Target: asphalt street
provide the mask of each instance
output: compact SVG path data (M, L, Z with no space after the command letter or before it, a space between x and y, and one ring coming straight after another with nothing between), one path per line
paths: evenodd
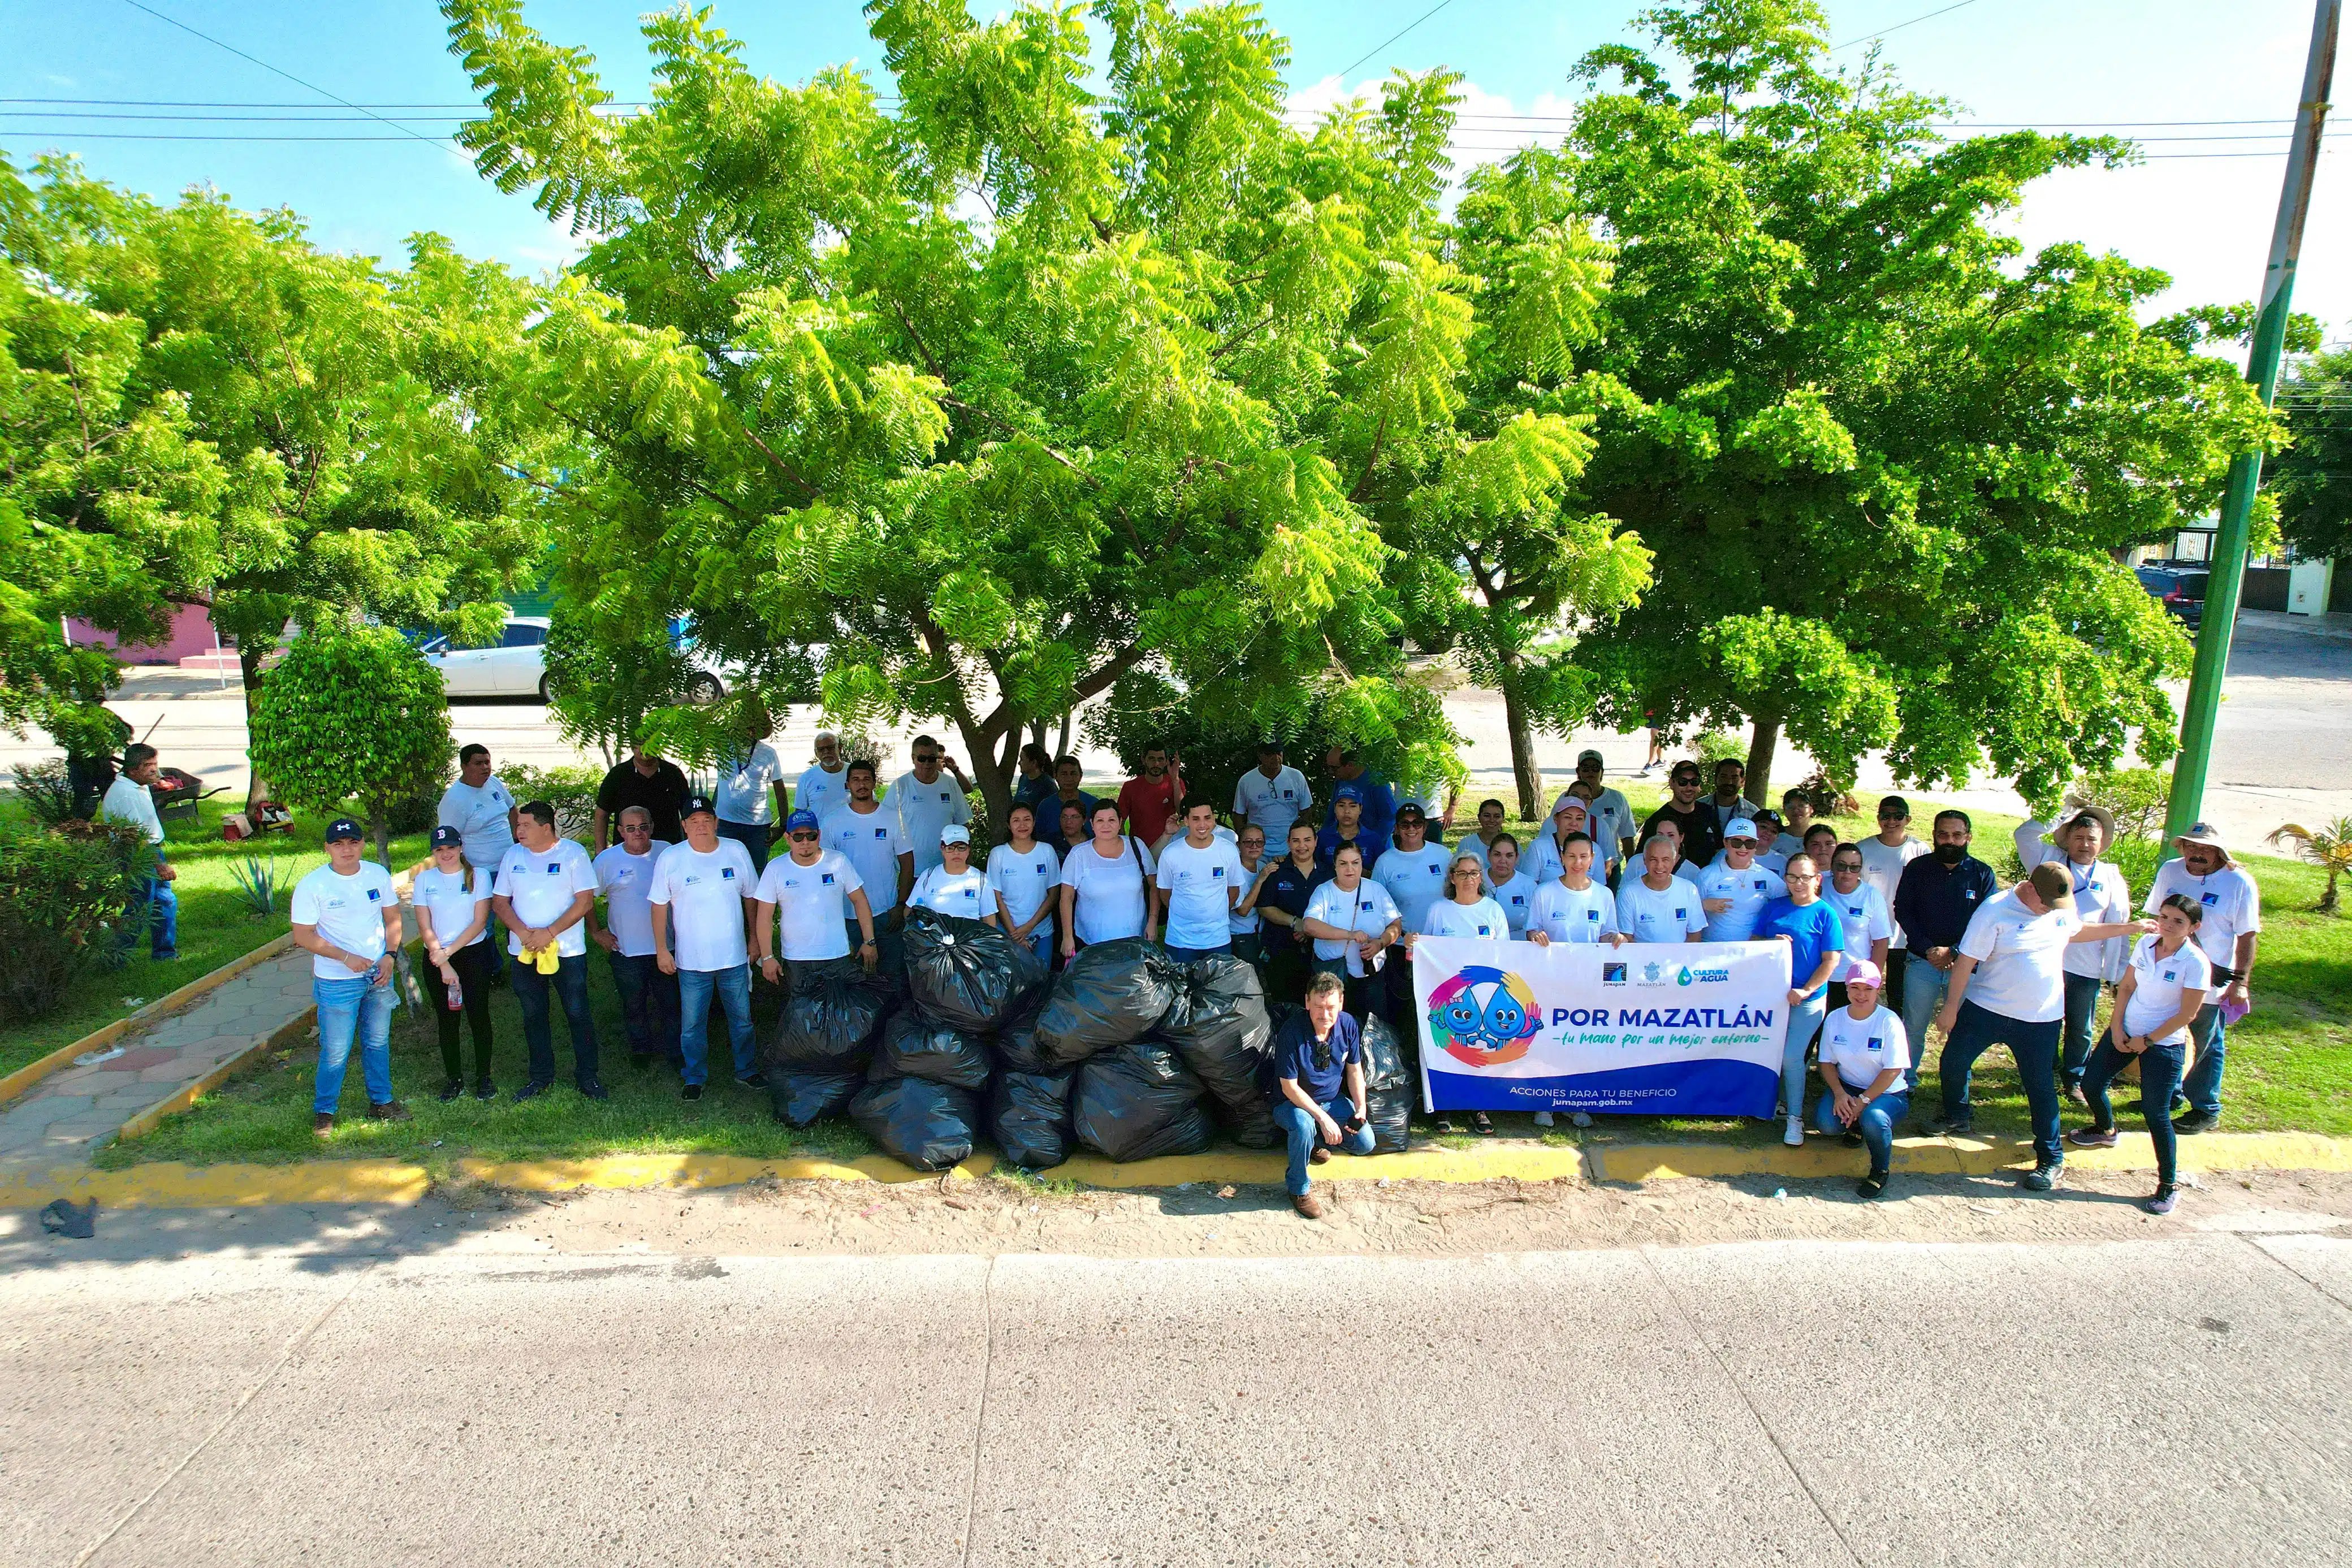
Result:
M0 1563L34 1564L809 1563L2323 1563L2352 1559L2352 1242L2315 1230L2199 1234L2076 1245L1783 1241L1443 1257L701 1256L560 1252L515 1232L445 1243L434 1204L383 1218L281 1209L269 1218L114 1214L81 1254L16 1241L0 1283Z

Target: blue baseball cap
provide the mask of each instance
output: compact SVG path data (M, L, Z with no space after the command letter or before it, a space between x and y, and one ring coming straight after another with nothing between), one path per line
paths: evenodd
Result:
M336 818L327 827L324 836L324 842L331 843L344 839L362 840L364 836L361 823L348 816Z
M430 840L431 847L436 850L443 847L462 847L462 834L458 829L443 824L433 829Z
M804 809L796 809L789 813L785 820L784 826L787 832L803 830L818 831L821 827L820 820L814 812Z
M1364 798L1363 790L1354 782L1341 782L1334 789L1334 801L1348 800L1361 804Z

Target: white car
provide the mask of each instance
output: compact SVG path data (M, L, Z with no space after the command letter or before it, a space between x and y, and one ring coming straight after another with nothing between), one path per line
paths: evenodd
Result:
M446 637L435 637L421 646L428 663L441 673L448 696L534 696L545 703L550 694L544 652L551 621L543 616L509 616L497 644L478 648L454 648ZM723 699L727 685L718 674L706 668L697 670L689 685L688 698L699 704Z

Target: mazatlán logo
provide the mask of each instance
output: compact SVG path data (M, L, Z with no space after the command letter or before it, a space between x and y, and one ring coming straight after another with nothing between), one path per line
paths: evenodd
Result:
M1531 989L1522 977L1486 967L1467 967L1436 985L1431 995L1429 1019L1435 1041L1447 1054L1472 1067L1492 1067L1525 1057L1539 1027L1539 1010Z

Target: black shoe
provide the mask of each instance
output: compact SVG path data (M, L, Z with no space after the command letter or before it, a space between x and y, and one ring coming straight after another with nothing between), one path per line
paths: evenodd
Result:
M2193 1110L2176 1119L2173 1124L2175 1133L2180 1134L2200 1134L2211 1129L2218 1124L2220 1118L2217 1114Z
M653 1063L659 1059L658 1053L647 1052L633 1052L630 1056L630 1065L635 1071L641 1073L648 1070Z
M1922 1124L1929 1135L1973 1135L1972 1112L1965 1109L1952 1117L1937 1116Z
M462 1078L450 1078L445 1083L438 1096L439 1101L445 1103L456 1101L462 1095L465 1090L465 1085Z
M768 1088L769 1081L767 1075L761 1071L755 1071L748 1076L739 1076L735 1081L742 1087L755 1090Z
M477 1084L473 1092L476 1099L486 1102L495 1100L498 1093L497 1086L488 1077L483 1077Z
M576 1085L579 1092L591 1100L602 1101L609 1099L609 1092L601 1082L592 1081Z
M518 1103L531 1100L551 1092L552 1085L549 1082L528 1082L514 1092L513 1100Z
M2021 1189L2037 1192L2049 1192L2056 1186L2063 1169L2063 1163L2038 1164L2035 1168L2019 1178L2017 1184Z
M1856 1191L1859 1197L1867 1200L1875 1199L1884 1192L1888 1178L1885 1173L1873 1173L1857 1182Z
M688 1083L682 1089L681 1099L688 1103L698 1102L704 1097L704 1085L697 1083Z
M1863 1146L1864 1139L1860 1131L1849 1129L1843 1136L1841 1141L1843 1146L1851 1148Z

